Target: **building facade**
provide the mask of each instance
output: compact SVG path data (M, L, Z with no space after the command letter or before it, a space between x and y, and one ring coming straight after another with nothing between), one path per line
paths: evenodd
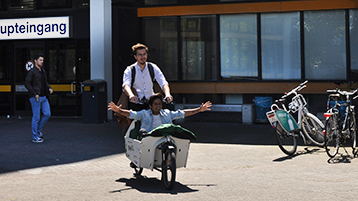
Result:
M175 100L184 103L200 103L205 100L213 100L214 104L252 104L255 96L270 96L276 98L305 80L309 80L308 87L302 91L307 97L310 110L316 113L325 111L327 97L326 90L338 87L337 82L349 82L342 85L342 89L354 89L358 87L356 83L358 76L358 62L357 46L358 40L357 27L358 1L345 0L339 1L326 0L296 1L238 1L230 0L208 1L204 4L199 1L185 1L169 1L173 4L168 6L168 1L153 1L147 0L146 6L138 8L138 16L141 21L142 39L152 50L149 59L161 66L164 73L170 81L172 92L176 94Z

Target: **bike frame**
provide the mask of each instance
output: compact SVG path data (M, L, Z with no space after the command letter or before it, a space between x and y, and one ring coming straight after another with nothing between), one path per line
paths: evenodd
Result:
M357 89L352 92L349 92L337 90L327 90L328 93L337 93L341 95L345 96L347 107L345 112L345 116L346 115L341 129L342 131L346 129L347 123L347 119L349 115L352 111L352 108L354 111L354 106L351 105L351 100L350 96L354 95L355 94L358 92L358 89ZM324 117L326 117L326 119L330 117L337 112L334 111L334 110L337 105L340 107L345 105L340 105L336 99L336 104L333 108L329 109L325 114L324 112ZM354 97L351 99L356 99L358 96Z
M288 93L281 97L283 99L291 95L291 94L295 94L288 106L288 110L283 102L280 102L281 107L280 108L277 104L273 104L271 107L271 111L267 113L267 116L271 125L276 128L276 123L274 122L279 122L283 128L285 128L284 127L277 117L273 118L269 118L273 115L277 115L275 113L277 109L278 110L282 109L289 114L291 113L293 114L297 112L297 126L300 131L299 133L303 140L306 145L306 139L303 133L302 132L302 125L303 119L306 119L306 116L310 116L311 118L316 120L323 129L324 125L316 116L315 116L308 112L308 109L306 108L307 102L303 96L297 92L299 91L306 87L307 80L305 82L299 85L299 86L292 90ZM291 133L293 131L289 131L286 129L287 133ZM309 126L308 129L310 129Z
M356 92L354 92L351 94L346 94L346 102L345 104L347 105L345 113L345 117L342 126L343 127L338 129L340 129L340 135L342 134L341 132L347 129L347 121L348 117L352 112L353 109L354 111L354 106L351 105L350 96L351 95L352 95ZM338 115L338 112L335 111L340 109L336 108L337 104L340 107L345 105L343 104L339 104L337 100L336 103L336 105L332 108L331 108L325 113L324 114L324 118L325 116L327 121L332 115ZM352 98L355 99L356 97ZM324 133L325 135L325 130Z

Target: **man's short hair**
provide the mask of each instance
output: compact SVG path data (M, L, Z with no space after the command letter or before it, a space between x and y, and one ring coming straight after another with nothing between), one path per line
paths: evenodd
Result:
M135 56L137 54L137 50L144 49L145 49L148 54L148 47L143 44L139 43L137 43L137 44L132 46L132 51Z
M34 60L37 60L41 57L45 58L43 57L45 56L41 53L37 53L36 55L35 53Z
M151 107L153 104L154 100L159 99L162 101L163 99L163 95L160 93L157 93L153 94L153 95L149 97L148 103Z

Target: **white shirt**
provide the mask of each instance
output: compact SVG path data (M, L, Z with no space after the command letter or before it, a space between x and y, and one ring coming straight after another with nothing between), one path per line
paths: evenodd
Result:
M155 94L154 93L153 88L153 84L148 68L148 62L146 62L146 65L143 71L136 61L135 66L136 70L135 79L135 80L133 84L133 87L136 91L138 95L138 98L141 99L145 96L147 100L151 95ZM162 90L164 85L168 84L163 74L157 65L153 63L150 64L153 66L154 76L154 78L158 83ZM123 82L122 87L124 88L125 85L131 87L132 74L130 66L128 66L124 72L123 78Z
M161 118L159 114L157 115L153 115L153 122L151 130L152 130L163 124Z

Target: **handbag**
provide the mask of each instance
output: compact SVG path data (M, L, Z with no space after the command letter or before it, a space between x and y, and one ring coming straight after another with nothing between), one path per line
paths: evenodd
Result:
M127 117L120 114L116 112L115 111L114 115L116 118L118 122L122 128L122 132L126 127L128 124L129 126L132 120ZM122 105L121 109L128 109L128 104L129 98L124 91L123 91L117 103L117 106ZM135 95L137 95L136 92L136 91L133 87L132 90Z

